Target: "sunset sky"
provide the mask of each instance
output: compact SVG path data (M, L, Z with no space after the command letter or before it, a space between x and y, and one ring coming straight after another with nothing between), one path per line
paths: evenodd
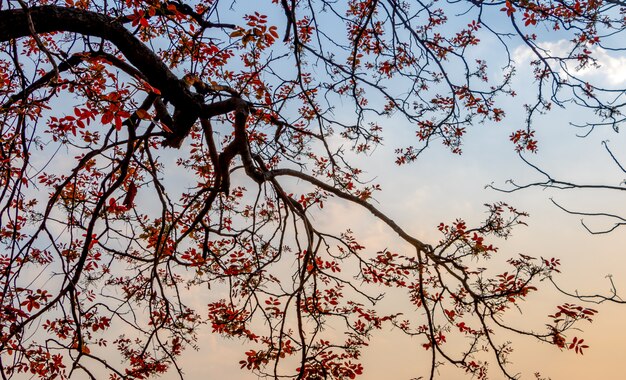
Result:
M461 217L476 223L484 217L483 203L503 201L530 213L529 226L517 228L510 240L498 242L500 251L491 262L495 267L519 253L537 257L559 257L562 263L562 272L555 280L564 290L586 294L609 294L610 286L607 275L611 274L620 294L626 298L626 237L624 228L607 235L592 235L586 232L580 222L581 217L566 214L551 203L551 198L563 206L576 211L621 213L626 216L626 208L618 193L609 191L556 190L533 188L510 194L484 188L488 184L507 189L509 178L520 184L543 180L542 176L519 159L508 136L522 125L524 117L520 105L533 97L527 50L518 47L514 52L519 68L514 86L518 91L519 97L505 102L507 116L502 123L475 126L469 133L461 156L452 155L444 147L434 144L413 164L399 167L394 164L393 150L414 137L414 129L397 118L380 121L385 127L385 143L367 158L359 157L360 165L384 190L375 197L378 206L409 232L423 241L436 243L439 237L436 225ZM593 324L581 323L582 332L578 333L590 346L583 356L523 337L511 337L516 351L511 357L513 373L519 372L525 380L533 377L535 370L554 380L622 379L626 371L625 326L626 306L606 303L595 307L600 311ZM607 140L617 157L626 161L626 137L611 130L597 130L584 139L575 136L578 131L568 123L572 121L579 122L591 116L575 109L557 110L536 120L537 137L540 143L538 153L526 155L527 159L560 180L589 184L619 185L626 177L608 156L601 142ZM388 327L376 333L364 355L365 373L363 379L409 379L427 374L428 358L420 342L408 338ZM237 364L246 348L238 341L226 341L205 330L199 338L201 350L197 352L188 351L183 365L191 378L199 378L209 372L209 378L255 379L254 375L240 371ZM389 229L355 206L341 202L331 202L319 216L329 231L352 228L370 250L392 248L397 239ZM538 291L521 305L522 314L512 310L507 315L510 321L542 331L556 305L574 301L560 294L548 283L541 283ZM602 81L608 85L622 86L626 85L626 58L602 53L601 71L584 73L589 78ZM612 226L607 219L585 218L589 225L600 229ZM457 371L447 372L448 365L440 371L442 379L453 379L462 374ZM556 40L549 46L560 49L567 42ZM497 369L492 365L491 374L497 379ZM386 302L394 302L393 294Z
M429 142L429 146L414 163L398 166L396 163L396 150L421 143L416 136L417 126L396 115L368 120L383 126L383 142L367 154L351 153L348 146L351 141L341 140L338 136L340 124L333 125L335 135L323 141L331 146L329 153L341 144L346 144L346 160L365 172L360 179L381 185L382 191L375 192L369 201L418 241L437 246L443 234L436 228L441 223L451 223L460 217L471 227L479 225L487 216L485 205L503 201L519 210L530 213L525 221L529 225L515 227L511 238L486 240L500 248L488 262L479 257L483 252L474 245L472 254L462 258L463 264L485 263L487 275L511 271L508 259L524 254L536 258L560 258L562 272L552 279L565 293L611 296L611 280L617 289L618 295L626 300L626 225L606 234L589 234L581 222L596 232L613 228L613 220L606 216L580 216L561 210L556 204L577 213L608 213L626 217L626 204L620 190L601 189L556 189L533 186L509 193L515 189L515 184L524 188L528 184L547 180L541 171L549 174L552 178L583 185L621 186L626 191L626 172L612 158L605 147L608 146L617 160L626 167L626 136L609 128L579 129L571 124L584 124L587 120L595 120L592 111L571 107L571 103L565 102L565 109L555 105L553 110L546 115L537 116L533 122L539 144L537 153L524 153L524 157L530 165L524 162L516 152L514 144L509 140L512 133L525 127L524 104L536 100L536 87L530 63L534 54L514 38L506 42L511 58L515 62L516 73L511 86L518 93L515 97L499 96L497 107L503 108L507 116L500 122L487 122L468 126L461 155L451 153L438 139ZM245 327L259 334L267 333L267 326L262 325L263 302L275 297L273 287L280 290L275 292L287 310L283 326L275 319L271 338L284 334L281 338L292 339L296 333L286 333L293 325L301 328L301 334L312 332L313 318L304 317L295 323L304 308L299 306L309 301L305 297L313 293L310 288L300 285L303 278L324 280L314 276L304 276L315 272L315 266L301 258L309 257L310 246L300 245L301 240L307 240L298 213L292 213L294 219L279 225L287 231L284 241L278 233L269 238L262 235L275 226L258 220L268 217L257 210L254 198L256 189L268 189L267 194L271 194L282 186L284 194L297 194L295 198L314 189L309 183L298 179L297 176L276 176L276 183L261 162L254 170L247 166L248 172L256 170L258 185L244 175L244 166L235 158L234 161L223 161L224 155L210 165L197 168L198 172L186 172L176 159L189 157L191 139L188 138L180 150L158 146L154 150L158 162L163 164L163 171L155 172L154 177L137 179L136 170L127 175L125 171L120 180L128 180L130 185L122 192L123 187L110 193L99 191L92 196L103 201L105 193L114 206L117 199L130 199L121 214L134 208L144 210L156 218L166 215L165 200L162 205L157 197L157 177L167 186L167 192L172 197L171 210L182 210L179 204L174 205L183 192L198 191L196 208L215 208L215 214L203 215L192 222L185 222L185 233L201 241L198 235L206 239L200 244L193 242L205 255L209 250L213 256L218 256L209 247L221 237L229 235L228 239L246 239L233 236L230 223L254 223L254 228L244 227L251 231L251 236L257 236L246 252L243 249L236 256L234 247L232 251L224 248L223 258L234 257L230 263L239 264L244 256L260 252L279 261L273 265L258 265L257 274L261 273L269 279L274 272L279 272L280 281L257 285L250 276L240 283L244 290L231 298L245 297L247 291L259 292L259 298L249 297L255 302L242 302L244 308L254 308L254 319ZM575 336L584 338L589 347L581 356L571 350L559 350L555 345L540 342L529 336L515 335L504 330L495 330L496 345L510 340L515 352L510 356L510 373L519 374L521 379L536 379L534 373L553 380L622 380L626 378L626 302L622 304L605 302L599 305L583 302L559 292L548 280L531 284L538 287L538 291L531 293L524 301L513 299L514 306L503 317L506 324L541 334L547 331L547 324L553 320L548 315L555 313L557 305L572 302L599 310L592 324L582 321L575 326L579 329L566 331L568 342ZM198 351L188 348L178 363L189 379L241 379L252 380L258 377L246 369L240 369L239 361L245 358L245 352L259 347L253 347L254 344L243 340L227 339L212 331L210 319L207 319L207 303L231 296L228 281L248 273L241 269L242 273L234 275L230 265L223 265L224 273L218 273L209 282L199 280L204 275L208 277L215 275L206 267L189 265L187 262L175 267L171 274L182 274L183 280L176 294L183 302L188 302L207 323L198 329ZM374 332L369 347L363 350L361 361L365 369L362 380L392 379L391 380L413 380L427 377L430 369L430 352L422 347L426 338L424 335L412 338L404 335L390 323L384 324L382 329ZM310 208L310 220L318 231L338 235L350 228L358 242L367 248L359 258L365 261L381 251L397 252L407 256L415 255L415 248L422 245L408 246L382 220L375 217L368 210L339 199L324 200L324 209ZM344 302L355 298L357 302L365 303L365 298L357 294L362 291L369 294L384 292L386 296L376 307L380 315L401 311L414 327L426 322L422 310L411 304L405 289L386 288L360 282L362 279L352 274L359 271L357 256L350 252L338 277L359 287L355 291L346 286ZM626 54L607 50L595 50L599 67L578 72L581 77L609 89L626 89ZM163 222L153 222L163 226L159 237L156 232L149 233L148 222L142 222L136 233L129 234L128 240L136 243L138 238L149 248L150 260L144 260L146 266L175 258L187 248L188 240L166 252L160 244L163 235L175 235L174 223L163 217ZM484 84L485 89L505 76L507 57L505 50L494 37L483 31L478 34L485 40L475 48L469 48L465 58L470 61L481 57L489 62L488 73L492 82ZM238 186L248 186L249 191L240 197L243 204L252 199L254 219L243 212L230 219L228 212L223 212L227 206L206 201L203 185L215 194L224 192L224 182L230 185L230 191ZM38 170L49 166L60 172L69 173L76 164L74 148L59 149L47 156L53 149L57 149L57 144L42 145L40 154L33 158L32 167ZM251 136L246 134L248 113L262 108L254 108L239 98L236 108L228 108L237 115L233 117L241 122L239 132L231 146L233 156L239 155L245 158L246 139ZM354 124L354 105L348 104L348 99L326 93L329 110L326 116L338 121L346 121L346 125ZM308 139L279 132L284 125L273 120L270 126L269 117L258 123L257 132L275 133L275 140L267 139L269 147L267 151L278 151L277 142L284 138L287 146L297 138ZM318 340L330 336L337 339L337 345L344 342L345 326L340 326L342 316L334 316L327 309L318 313L331 321L319 335L309 335ZM233 9L230 14L220 14L220 21L245 23L242 14L259 10L259 2L233 1ZM540 46L555 53L567 51L570 42L560 33L538 32L542 33ZM224 136L231 136L233 124L213 118L211 121L215 136L212 136L221 150L228 143ZM21 275L23 281L41 282L43 285L51 288L66 280L57 268L57 275L46 278L40 272ZM282 117L289 122L300 119L299 113L307 113L298 108L300 104L285 102L271 104L272 108L279 104ZM51 102L51 111L59 114L71 114L75 99L56 97ZM471 377L447 363L438 369L439 379L453 380ZM452 327L446 344L456 355L467 347L462 344L468 342ZM277 30L285 30L284 15L278 7L261 10L269 13L268 25L276 22ZM123 260L113 262L113 273L118 271L135 279L139 277L135 268ZM280 362L280 373L294 374L300 360L293 355ZM395 87L396 81L407 80L407 77L395 77L388 82L380 81L400 100L406 87ZM124 324L120 319L106 332L112 343L117 335L123 335L130 324ZM445 66L454 66L454 59L437 61L453 77L465 78L465 71ZM266 75L279 83L282 76L297 75L292 61L275 59L293 65L285 67L285 73ZM450 30L458 25L466 25L466 18L474 17L468 13L454 18L454 12L450 12ZM118 239L114 234L110 244L119 244L120 257L132 244L126 244L126 237ZM271 58L286 53L285 57L291 57L290 47L284 43L271 52ZM502 376L493 358L484 357L490 361L490 378L498 380ZM128 314L149 313L149 308L129 302ZM372 95L368 106L380 111L387 101ZM198 172L216 174L215 167L223 168L223 177L215 177L211 181L199 177ZM328 25L330 35L345 36L345 25ZM118 289L107 285L97 290L103 290L101 295L112 299L120 295L114 294ZM284 167L294 167L311 174L312 168L304 164L300 167L287 159L280 163ZM208 229L201 235L193 230L206 220L218 227ZM424 99L434 96L440 83L429 82L430 89L424 89ZM61 220L54 231L61 238L66 233L67 218ZM327 67L311 68L312 75L330 76ZM226 67L235 73L243 63L239 56L234 56L232 66ZM120 362L119 354L106 352L103 356L117 365ZM237 37L226 31L222 37L215 37L216 41L223 37L225 46ZM329 38L330 49L323 51L329 55L341 44ZM48 189L41 184L38 196L43 200L49 197ZM175 68L175 75L182 77L191 65ZM277 63L258 70L280 71L282 63ZM337 20L333 15L320 15L321 23ZM212 314L233 321L231 311ZM320 95L327 88L341 84L319 85L319 101L324 95ZM323 247L317 253L321 256L336 248L330 242L325 253ZM184 335L194 330L182 327L178 320L168 319L176 322ZM176 121L186 116L179 108L174 112ZM228 178L228 164L239 165ZM285 92L294 99L304 98L301 94L292 95L292 88ZM124 132L132 136L134 129L115 131L120 137ZM352 309L345 313L354 313L344 319L353 323L353 315L359 315ZM407 96L407 105L423 94ZM163 376L163 380L175 378L175 370ZM209 161L207 157L216 157L215 148L212 153L198 156ZM412 79L406 92L417 91ZM73 349L81 350L84 347L79 338ZM130 138L126 143L129 149L138 145ZM248 96L245 92L227 95L241 98ZM288 293L302 292L306 296L301 299ZM95 371L103 371L101 363L94 362ZM425 273L412 264L410 269L419 274ZM436 312L443 315L444 306L440 303ZM234 336L241 334L242 328L229 332ZM83 241L85 253L93 247ZM300 162L314 163L314 158L305 158ZM282 201L295 210L285 195ZM157 38L154 43L156 51L162 41ZM44 328L32 322L33 331ZM454 0L443 5L444 7L456 6ZM207 102L220 99L218 96L205 98ZM158 136L174 137L172 131ZM297 156L305 157L307 153L298 150ZM65 289L76 290L76 282ZM312 138L309 144L322 144ZM247 79L244 86L249 86L253 79ZM321 234L316 239L323 241L326 236ZM93 345L94 351L106 348ZM197 259L198 264L211 261ZM100 214L92 212L95 221ZM214 78L201 78L208 83ZM504 293L504 298L511 297L511 293ZM341 1L329 2L343 6ZM51 163L50 155L58 161ZM145 181L136 186L134 181ZM495 20L492 26L501 26ZM294 228L300 235L294 237ZM347 104L334 104L345 100ZM187 281L197 275L195 284L193 280ZM214 323L226 325L222 320ZM298 278L299 269L304 274ZM381 98L383 92L375 92ZM293 249L281 249L290 245ZM274 246L280 246L274 254ZM353 81L354 75L345 82ZM88 240L93 235L84 235ZM196 323L191 317L189 323ZM502 37L506 30L503 25ZM227 214L228 222L223 223ZM480 352L475 355L482 359ZM156 95L150 97L152 103ZM262 149L252 144L254 149ZM461 85L454 90L456 94ZM92 279L87 280L93 286ZM417 15L416 20L424 14ZM127 306L123 301L125 311ZM501 290L489 290L493 292Z

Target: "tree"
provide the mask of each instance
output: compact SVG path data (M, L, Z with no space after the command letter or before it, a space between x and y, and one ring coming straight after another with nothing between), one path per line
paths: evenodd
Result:
M436 139L459 155L466 130L479 122L499 122L505 115L499 104L517 96L511 84L515 69L509 48L523 43L532 53L537 94L535 103L527 105L527 124L510 136L519 153L538 149L531 122L554 105L592 109L599 118L585 127L618 126L622 121L621 90L596 86L581 79L580 70L594 66L596 53L620 43L625 5L618 1L451 1L445 4L378 0L352 0L348 2L277 0L262 5L214 0L201 2L149 0L104 1L76 0L31 2L3 0L0 10L1 193L0 226L2 289L0 309L0 365L4 379L28 372L41 378L98 377L104 372L112 379L152 377L169 371L185 377L176 360L184 349L194 346L197 331L202 328L247 342L249 349L242 355L241 368L271 377L346 379L361 375L360 353L374 331L388 325L414 337L431 356L429 378L444 361L472 377L487 378L488 363L496 364L497 378L517 378L507 367L511 346L498 332L514 332L581 354L588 346L573 327L592 319L597 311L568 301L547 312L546 330L534 331L507 324L506 312L537 290L536 283L559 273L559 258L510 257L508 271L493 275L484 270L497 249L490 240L508 236L527 214L503 203L488 205L486 221L473 227L461 219L439 225L440 241L426 242L408 233L372 201L380 186L368 181L354 159L382 143L384 116L403 117L416 127L416 141L397 150L397 165L411 163ZM325 231L323 205L339 200L362 207L393 230L411 249L406 252L365 248L351 231ZM415 311L409 314L375 308L386 288L402 290ZM501 50L495 74L476 52L484 39ZM541 36L551 30L572 42L558 55L542 45ZM181 188L175 176L182 171L195 175L195 187ZM451 336L463 340L463 345L445 345ZM209 300L199 307L194 300L196 293ZM325 327L341 328L342 334L330 334Z

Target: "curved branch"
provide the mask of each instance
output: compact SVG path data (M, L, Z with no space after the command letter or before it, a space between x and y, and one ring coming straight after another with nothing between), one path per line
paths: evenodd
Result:
M0 42L5 42L31 35L28 25L29 18L37 33L71 32L83 35L103 38L115 45L128 61L139 70L151 85L159 90L164 98L175 106L176 110L172 128L173 135L168 138L166 145L178 148L199 116L207 118L233 111L239 102L228 100L208 104L204 104L201 96L191 92L185 82L177 77L153 51L138 39L117 20L109 16L89 11L48 5L30 8L26 11L22 9L0 11Z
M356 196L349 194L323 182L316 178L301 172L291 169L277 169L266 173L266 177L285 176L290 176L302 179L340 198L356 203L365 208L391 228L396 233L420 251L432 254L432 248L427 244L413 237L405 231L390 218L371 204L363 200Z

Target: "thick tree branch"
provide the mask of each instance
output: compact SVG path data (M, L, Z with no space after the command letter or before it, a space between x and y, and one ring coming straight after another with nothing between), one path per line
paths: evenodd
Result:
M139 70L151 85L160 90L162 97L175 106L176 110L172 128L173 136L169 138L166 145L178 147L189 132L197 118L201 116L207 118L233 111L241 100L227 100L210 104L204 104L201 96L191 92L185 82L177 77L153 51L126 29L122 23L111 17L90 11L54 6L29 7L28 12L21 9L0 11L0 42L6 42L11 40L30 36L29 16L36 33L70 32L88 36L100 37L114 44L129 62Z

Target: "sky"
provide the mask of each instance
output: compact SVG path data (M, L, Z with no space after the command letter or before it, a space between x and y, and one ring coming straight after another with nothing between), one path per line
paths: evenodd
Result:
M511 132L521 127L524 117L518 105L533 94L528 91L528 52L518 48L514 53L519 69L513 88L521 89L517 100L506 104L507 117L502 123L478 125L470 130L461 156L453 155L444 147L434 144L413 164L399 167L394 164L393 149L403 144L414 133L411 127L392 120L386 130L384 145L367 157L359 156L360 165L375 182L382 184L383 191L376 194L375 204L414 236L424 241L436 242L439 238L436 226L443 221L451 221L459 217L478 223L484 215L483 204L504 201L530 214L527 227L518 228L510 239L499 243L500 251L491 264L496 266L519 253L540 257L559 257L562 263L562 272L555 280L563 289L584 294L609 294L610 285L606 276L611 274L619 292L626 297L626 236L622 228L606 235L591 235L585 231L578 216L567 214L553 205L551 199L572 210L590 212L605 211L626 214L626 208L616 192L532 188L509 194L484 187L489 184L506 189L511 187L505 182L511 179L520 184L542 180L541 175L520 160L508 139ZM584 380L589 379L619 380L626 371L626 329L624 325L626 306L606 303L598 306L586 305L600 310L594 322L580 325L583 337L590 347L582 356L522 337L511 337L516 351L511 355L513 373L521 373L523 378L532 378L535 370L552 379ZM558 109L536 120L539 151L526 157L556 178L581 183L619 185L626 177L611 160L601 143L606 140L617 156L626 162L625 137L610 130L597 130L584 139L576 136L577 130L569 124L590 116L584 113ZM421 345L388 327L373 335L370 347L363 351L364 380L385 379L409 379L426 374L425 366L428 359ZM226 340L204 331L199 337L201 351L185 353L183 364L192 379L209 374L209 378L256 379L254 375L239 370L238 363L246 347L236 341ZM324 209L324 222L329 230L351 228L361 237L368 248L381 249L397 241L392 231L352 204L331 201ZM556 305L572 300L558 293L547 283L542 283L538 292L522 305L523 313L509 312L505 317L521 326L534 326L540 331ZM583 75L618 86L626 83L626 58L601 52L601 69ZM610 226L607 219L585 219L589 225L598 228ZM460 374L442 369L440 379L451 379ZM562 48L567 42L553 41L553 49ZM496 368L491 374L497 379Z
M557 279L560 286L572 292L609 294L607 275L612 274L618 290L626 290L626 256L623 248L626 244L623 231L618 230L608 235L592 236L581 227L579 217L566 214L550 203L550 196L570 207L591 211L602 209L620 200L615 194L554 191L533 189L513 194L505 194L483 188L488 183L503 184L508 179L529 180L537 176L513 155L502 150L513 150L506 142L476 147L469 141L462 157L451 156L445 149L436 149L414 165L400 168L390 165L391 157L387 157L386 164L367 166L383 185L383 192L377 196L379 207L415 236L426 241L438 240L436 224L462 217L478 222L483 215L482 203L502 200L530 213L529 226L518 229L509 240L500 244L502 259L522 253L537 257L560 257L563 271ZM593 324L580 324L590 348L582 356L525 338L512 337L516 350L512 357L514 372L519 371L528 379L537 370L554 379L582 380L594 378L612 380L622 379L626 369L626 330L623 325L626 312L625 305L604 304L595 308L600 311ZM619 172L610 170L611 164L600 149L585 148L580 145L601 145L594 137L581 141L574 137L558 137L571 132L571 128L555 119L545 125L560 130L558 135L545 138L535 160L574 178L583 171L581 178L588 177L594 163L598 179L620 181ZM374 334L370 347L364 351L365 379L406 379L425 374L424 367L427 359L419 342L407 338L388 327ZM184 365L193 379L208 372L215 378L255 379L256 376L240 371L237 363L246 347L235 341L227 341L205 332L199 336L200 352L186 352ZM396 237L381 223L372 221L368 214L346 203L325 207L325 221L332 221L327 230L349 226L365 238L364 245L378 249L386 247ZM522 305L524 313L520 315L513 311L506 315L521 326L536 326L539 331L556 305L570 300L551 289L550 284L544 283L538 292ZM506 132L491 129L478 134L498 135L506 141ZM580 154L580 148L584 148L590 153Z
M527 227L519 227L509 240L498 242L500 251L492 262L495 271L507 259L521 253L537 257L557 257L561 259L563 272L556 280L562 288L572 292L609 294L608 275L612 275L618 290L626 299L626 227L605 235L591 235L583 229L579 216L567 214L553 205L551 198L570 209L588 212L605 211L626 214L626 206L616 192L532 188L514 193L504 193L485 187L490 184L505 189L510 188L507 179L522 184L543 179L541 175L520 160L507 136L523 126L524 116L519 105L533 98L528 63L530 52L522 47L512 50L519 69L513 85L520 95L504 104L507 116L502 123L477 125L469 130L461 156L451 154L447 148L435 143L414 163L399 167L395 164L394 149L406 145L407 140L414 139L414 128L397 118L384 121L384 143L368 156L358 156L359 166L366 169L366 176L381 184L383 190L375 195L375 205L414 236L425 242L435 242L440 238L436 226L441 222L450 222L459 217L478 224L484 216L484 203L504 201L530 214ZM620 380L626 372L626 329L624 325L626 305L605 304L593 307L600 311L593 324L580 324L590 348L582 356L522 337L509 337L514 341L513 370L530 379L536 370L553 379L583 380L590 379ZM620 185L626 177L611 160L601 143L608 140L616 155L626 163L626 137L611 130L598 130L583 139L576 136L577 131L569 124L591 116L580 110L556 110L536 120L537 139L540 143L538 152L525 157L559 179L575 182ZM387 327L373 335L370 347L364 350L362 362L366 368L362 380L388 379L409 379L426 374L427 356L420 343ZM247 348L243 342L223 339L206 328L198 335L199 351L186 350L180 363L190 378L257 379L254 375L240 369L238 364ZM405 249L387 227L356 206L339 201L327 202L324 212L313 216L330 231L353 229L367 248L374 251L390 246ZM523 305L523 314L512 311L506 316L512 322L541 329L555 305L569 300L545 283ZM579 73L585 77L610 86L624 86L626 82L626 57L599 50L600 68ZM563 50L568 42L556 38L544 45L555 51ZM605 219L586 219L589 225L599 228L610 226ZM443 369L440 378L451 379L459 372L447 372ZM393 293L385 303L401 302ZM174 180L185 181L185 174L179 172ZM481 53L494 55L486 46ZM491 75L499 75L495 66ZM187 180L194 183L191 173Z

